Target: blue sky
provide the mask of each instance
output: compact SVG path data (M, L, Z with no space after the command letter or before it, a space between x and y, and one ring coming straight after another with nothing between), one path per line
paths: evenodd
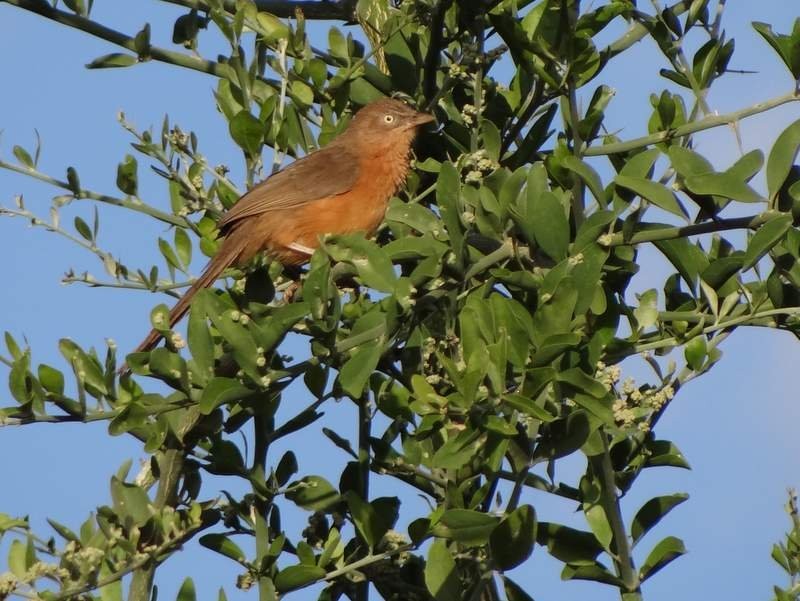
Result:
M659 436L676 441L693 466L692 472L661 470L646 474L623 503L628 518L651 496L682 491L692 496L644 540L646 549L668 534L682 536L690 553L645 584L646 599L765 598L775 583L784 584L768 553L789 524L782 510L787 486L800 486L800 438L796 434L800 414L793 371L800 360L800 344L787 334L764 330L741 330L724 343L725 358L711 373L685 387L658 427ZM35 128L43 139L41 170L62 178L67 165L76 167L85 186L101 191L115 191L116 165L128 151L129 136L115 123L119 109L140 127L159 127L165 113L199 134L201 149L212 164L229 163L239 177L238 156L213 105L212 78L151 63L124 70L88 71L82 65L115 48L0 3L0 66L4 75L0 101L0 156L7 160L15 143L32 149ZM94 257L55 236L16 219L0 218L0 280L0 327L31 343L35 360L64 367L57 350L57 339L68 336L85 347L104 348L106 338L113 338L121 349L131 349L146 332L150 307L168 299L144 293L60 285L61 277L70 267L102 276L102 268ZM125 437L108 438L102 425L44 426L0 429L0 512L30 516L42 529L45 516L76 526L96 504L108 503L108 479L126 459L143 457L139 443ZM728 3L725 30L738 41L732 68L757 70L756 75L728 75L709 98L712 109L725 113L790 91L792 80L748 23L755 20L771 22L777 30L786 31L800 11L785 0ZM645 132L647 95L665 88L665 81L636 73L655 53L650 43L642 43L601 79L618 90L609 112L609 126L619 128L621 138L632 138ZM172 599L184 575L195 577L200 599L216 599L216 588L224 585L231 600L255 598L234 589L235 565L207 551L192 547L169 563L158 577L163 599ZM100 246L136 266L162 262L154 241L167 230L149 220L101 206ZM585 583L561 583L559 564L537 548L532 561L517 574L537 600L615 599L614 591ZM132 34L150 20L154 39L167 46L177 9L154 2L104 1L95 3L96 16ZM742 124L743 149L768 149L781 129L800 116L800 106L790 105ZM23 194L29 208L45 216L55 189L0 170L0 204L11 205L15 194ZM315 435L303 440L303 472L334 475L344 457L333 452L324 438ZM740 154L730 130L724 128L698 138L698 149L720 166L728 165ZM531 493L527 500L536 506L540 519L581 524L582 517L563 505ZM165 189L140 160L141 196L166 207ZM655 255L645 252L646 267L633 286L641 291L658 283L664 267ZM342 403L328 408L327 424L348 432L351 408ZM91 216L91 207L82 200L65 209L61 221L68 224L74 215ZM374 492L395 494L389 482L379 481ZM230 483L209 483L207 497ZM11 402L0 387L0 406ZM631 365L631 376L644 373Z

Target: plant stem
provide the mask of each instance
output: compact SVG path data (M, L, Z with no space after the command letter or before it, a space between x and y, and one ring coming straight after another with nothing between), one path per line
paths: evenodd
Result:
M771 219L776 213L768 211L763 213L744 217L718 220L684 226L667 227L638 231L626 239L622 232L601 237L598 243L605 247L624 246L666 240L735 229L756 229Z
M298 10L302 12L305 19L312 20L336 20L351 21L354 17L354 2L347 0L341 0L337 2L313 0L255 0L254 4L259 12L268 12L280 18L294 18ZM203 0L163 0L166 2L203 11L211 10L208 3ZM230 13L236 13L236 0L222 0L223 9Z
M51 20L84 32L136 53L135 38L100 24L88 18L54 8L46 2L41 0L0 0L17 7L34 13ZM225 65L195 56L150 45L146 58L179 66L223 78L228 78L230 72L229 68Z
M637 22L630 27L626 33L603 49L600 54L604 63L625 51L636 43L642 40L649 32L647 28L640 23ZM679 16L688 10L691 4L691 0L681 0L669 8L677 16Z
M612 531L615 553L613 558L617 573L624 583L625 589L620 591L621 596L627 600L632 600L640 597L640 584L633 558L629 539L622 516L618 498L614 472L608 445L608 438L605 432L600 430L604 448L603 453L590 459L601 485L601 503Z
M697 335L706 335L727 329L744 325L753 324L758 320L780 315L800 315L800 307L786 307L763 311L735 317L728 320L719 322L702 329ZM616 362L621 359L642 352L672 347L687 343L691 340L674 337L669 337L639 344L635 344L618 354L610 355L606 358L609 362Z
M16 172L71 192L76 199L89 199L145 214L158 220L179 227L191 227L185 218L179 217L156 209L140 201L137 202L127 198L120 198L97 193L89 190L82 189L75 193L68 182L54 178L34 169L13 164L0 160L0 168ZM0 0L2 2L12 0Z
M21 417L16 417L12 415L0 419L0 427L15 426L22 426L37 423L45 424L68 423L91 423L99 421L110 421L117 417L126 407L107 411L100 411L83 414L51 415L28 415ZM148 413L148 415L153 417L176 410L195 405L194 401L182 400ZM0 356L0 362L7 363L4 358ZM7 366L12 367L14 363L8 362Z
M621 153L668 141L702 131L733 123L745 118L768 111L784 104L800 101L800 95L794 92L755 104L749 107L723 115L713 115L671 130L666 130L624 142L601 145L587 148L584 152L584 156L602 156Z
M359 487L358 495L365 502L369 502L370 456L371 417L369 397L369 393L364 393L356 402L358 406L358 456L359 476L358 483ZM365 580L356 584L356 596L355 601L368 601L369 595L369 580Z
M90 591L99 589L120 580L127 575L141 568L154 560L154 558L160 557L174 549L180 547L184 541L189 539L204 527L202 525L197 528L187 531L181 539L177 540L172 540L162 545L145 558L138 560L119 570L91 584L64 590L60 593L48 598L52 601L71 601ZM29 598L39 600L40 596L32 596Z
M157 458L159 469L159 484L155 499L153 504L158 512L168 506L174 508L177 504L178 500L177 496L179 484L183 473L184 458L183 449L170 448L157 454ZM127 600L132 601L149 601L156 568L159 562L155 557L134 570Z
M258 484L262 484L266 478L266 464L270 443L269 434L274 430L274 423L262 403L253 420L255 445L254 452L253 467L251 471L252 477L258 479ZM272 498L264 498L255 485L253 489L256 499L253 506L256 550L256 560L255 565L260 568L263 560L268 554L270 545L269 529L266 519L267 511L272 502ZM268 601L274 593L274 586L270 578L265 574L259 573L258 584L259 601Z

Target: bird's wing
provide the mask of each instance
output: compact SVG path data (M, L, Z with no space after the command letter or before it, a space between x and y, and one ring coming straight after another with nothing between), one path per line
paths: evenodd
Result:
M242 219L271 211L294 208L319 199L345 193L352 189L358 179L360 166L356 153L344 145L333 144L299 159L257 185L241 197L233 207L225 213L219 222L218 227L223 230Z

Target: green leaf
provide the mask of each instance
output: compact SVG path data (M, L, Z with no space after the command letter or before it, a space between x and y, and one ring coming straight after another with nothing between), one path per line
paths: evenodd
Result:
M792 226L793 218L792 214L781 214L762 225L749 240L743 261L742 271L746 271L757 264L760 259L764 256L777 244L781 241Z
M678 202L673 192L661 183L638 177L633 177L620 174L615 177L615 184L631 191L664 210L674 214L682 218L686 217L685 212Z
M436 184L436 196L441 215L449 236L457 265L461 266L464 234L460 219L461 211L459 204L460 190L460 177L455 165L446 161L441 167Z
M111 53L98 57L85 66L89 69L114 68L128 67L137 64L138 58L132 55L121 53Z
M138 179L137 174L138 164L135 157L128 154L123 161L118 166L117 171L116 184L119 189L125 194L133 196L137 195L138 191Z
M613 534L609 520L602 506L598 504L592 504L584 503L584 515L590 527L598 542L602 545L604 549L609 549L613 538Z
M663 466L676 467L690 469L689 463L678 447L670 441L664 440L656 440L646 442L645 447L649 454L644 467L659 467Z
M672 165L679 175L686 177L713 172L713 167L707 159L698 153L690 149L679 146L673 145L668 148L668 153Z
M315 511L321 511L340 501L340 496L336 489L326 480L319 476L307 476L299 480L292 482L288 487L286 495L288 499L304 509Z
M790 35L779 34L774 32L770 24L759 22L752 22L754 28L770 45L780 57L796 81L800 78L800 28L795 20L794 29Z
M778 137L769 154L766 171L768 194L770 201L774 202L790 171L796 160L800 146L800 120L797 120L784 130Z
M587 393L596 398L601 399L607 396L608 392L601 382L586 373L581 369L576 367L560 372L556 374L556 380L563 383L568 384L576 389Z
M122 580L115 580L117 581L112 581L108 584L99 588L100 598L101 601L123 601L122 588ZM103 562L100 567L99 576L101 580L112 575L113 571L107 562Z
M27 559L27 551L26 546L21 540L16 539L11 542L9 549L7 564L10 571L19 579L23 579L27 571L28 566Z
M556 459L570 454L581 448L587 440L594 427L590 422L589 418L584 410L571 411L568 416L551 422L550 427L550 435L536 446L534 454L535 458Z
M264 125L254 116L248 110L241 110L230 120L229 127L230 134L233 140L244 150L246 154L252 157L258 156L261 151L261 147L264 134Z
M437 537L450 539L468 546L479 546L486 543L499 522L499 518L482 512L465 509L451 509L444 512L440 519L432 528L432 533Z
M65 526L47 517L48 524L63 538L68 541L80 542L80 537L71 530Z
M671 536L665 538L656 545L650 553L641 568L639 573L641 582L643 582L652 576L668 564L685 553L686 551L683 541L677 537Z
M684 353L688 366L695 371L701 370L707 356L707 341L705 335L698 335L690 340L686 345Z
M27 353L15 362L9 372L8 381L9 390L16 401L21 405L28 403L31 399L29 372L30 357Z
M283 569L274 577L274 585L278 592L283 593L306 586L325 577L326 573L325 569L318 566L300 565L294 565Z
M561 162L564 167L577 174L586 185L602 208L606 208L607 204L606 199L606 195L600 178L597 172L589 165L573 155L566 155Z
M375 549L385 534L395 523L399 515L400 500L395 497L383 497L368 503L363 500L353 491L347 491L344 495L354 522L359 533L371 550Z
M502 578L505 594L508 601L534 601L532 597L519 585L503 574Z
M149 499L146 492L140 487L134 484L126 483L120 480L116 477L112 477L111 484L111 494L115 510L123 517L130 516L136 525L142 526L149 520L152 515Z
M470 428L458 433L455 433L435 452L431 461L431 465L439 469L458 469L472 461L485 443L485 437L480 431ZM436 406L432 405L426 408L428 414L437 414ZM412 408L416 408L417 403L413 403Z
M183 582L178 592L176 597L176 601L196 601L196 595L195 586L192 579L187 577Z
M168 242L162 238L158 238L158 242L159 250L169 266L183 271L184 268L175 252Z
M375 370L380 360L382 348L382 344L376 341L372 341L362 345L356 349L341 369L339 375L339 381L344 391L354 399L359 399L370 377Z
M366 239L361 234L352 234L353 235L338 236L334 239L325 243L325 249L332 258L337 261L350 263L357 269L358 275L365 285L378 291L389 293L393 292L397 281L397 277L392 264L386 253L375 243Z
M567 256L570 236L569 231L569 223L563 206L555 195L549 191L545 191L540 195L528 200L530 211L528 217L533 235L538 246L555 261L560 261Z
M12 151L14 155L20 163L26 167L30 168L34 168L34 162L32 158L28 152L20 146L14 145Z
M515 409L530 417L537 419L544 422L552 422L556 417L550 413L544 408L540 406L532 399L522 395L514 393L503 395L503 401Z
M683 493L661 496L651 499L642 506L636 514L631 525L631 536L634 545L650 530L664 518L673 508L687 500L690 495Z
M436 601L452 601L461 598L461 585L455 562L445 540L436 540L431 544L426 561L424 575L426 585L428 590Z
M200 383L203 383L208 376L213 373L214 357L214 345L207 321L207 310L206 295L214 294L209 290L201 290L192 301L188 322L187 337L188 346L197 369L200 373Z
M738 252L733 255L720 258L712 262L701 274L701 279L715 290L721 289L731 278L735 277L741 269L743 262L743 253Z
M76 216L74 219L74 224L75 228L82 237L87 241L92 242L94 237L93 236L92 231L88 224L80 217Z
M593 564L596 557L604 550L592 533L578 530L560 524L545 522L540 522L537 531L537 542L541 545L546 546L552 556L566 563L584 563Z
M314 100L314 91L309 85L302 81L298 80L293 80L290 85L290 93L293 98L294 99L299 102L302 108L307 108L313 104Z
M737 201L750 203L763 201L762 197L745 182L734 174L726 172L724 173L707 173L686 177L685 182L686 187L693 193L701 195L710 195L719 196Z
M242 564L246 563L246 556L240 547L228 537L222 534L216 533L210 533L199 538L199 543L203 546Z
M398 199L393 199L387 210L385 218L387 222L398 222L408 226L423 234L438 231L441 227L441 222L431 210L421 204L401 202L393 202Z
M636 295L640 305L634 309L634 315L637 321L640 330L645 330L650 328L658 323L658 293L656 289L650 289L641 294Z
M525 562L532 553L536 537L537 522L534 508L529 505L524 505L517 508L503 519L490 534L490 548L494 565L501 571L509 570Z
M610 585L619 588L623 590L624 584L622 580L614 575L604 566L599 562L596 561L590 564L571 564L564 567L561 576L562 580L586 580ZM627 598L624 594L622 598Z
M184 229L179 227L175 229L174 240L174 244L176 252L181 263L184 267L188 267L191 261L192 253L192 247L190 238Z
M219 406L224 404L243 399L253 394L254 391L244 386L236 379L221 377L214 377L208 382L203 390L201 398L198 407L203 415L208 415Z
M12 359L17 360L23 355L23 351L22 351L12 335L7 330L4 334L5 342Z
M273 43L283 38L289 37L289 29L283 21L274 15L267 12L259 11L256 16L257 27L257 31L264 39L267 43Z
M673 265L684 279L689 287L694 292L696 289L698 276L701 271L708 267L709 261L705 253L695 244L688 239L684 238L678 238L680 239L657 241L653 243Z

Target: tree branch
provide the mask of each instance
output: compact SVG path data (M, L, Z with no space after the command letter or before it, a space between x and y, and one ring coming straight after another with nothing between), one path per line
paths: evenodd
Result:
M768 211L761 214L737 218L725 219L684 226L667 227L638 231L627 238L623 233L609 234L602 236L598 239L598 244L607 247L634 245L642 243L681 238L690 236L736 229L756 229L774 217L774 212Z
M23 9L64 25L77 29L138 54L134 37L129 36L100 24L88 18L54 8L43 0L0 0L13 6ZM140 57L140 61L151 59L161 62L168 63L220 77L228 77L230 70L227 65L222 64L195 56L150 45L147 50L147 57Z
M690 123L674 129L659 132L624 142L601 145L587 148L584 152L584 156L601 156L622 153L656 144L665 142L705 130L734 123L744 118L765 112L787 103L800 101L800 95L794 91L789 94L756 104L744 109L727 114L710 116L695 122Z
M76 191L68 182L54 178L35 169L10 163L0 160L0 168L16 172L71 192L76 199L89 199L145 214L158 220L175 226L193 228L186 218L176 216L156 209L140 200L138 202L127 198L119 198L83 189Z
M633 595L623 598L630 599L638 598L640 593L640 584L633 558L630 543L621 512L617 491L614 468L611 462L608 438L605 432L601 431L604 450L602 454L590 458L601 486L601 504L613 534L613 542L615 553L613 557L614 563L617 569L617 574L624 583L625 591L619 591L623 594Z
M255 0L254 4L259 12L268 12L280 18L294 18L298 10L302 12L305 19L312 20L341 20L349 22L355 20L355 2L351 0L341 0L337 2L325 0ZM203 0L162 0L166 2L202 11L210 10L208 3ZM236 10L236 2L232 0L223 0L223 9L233 14Z

